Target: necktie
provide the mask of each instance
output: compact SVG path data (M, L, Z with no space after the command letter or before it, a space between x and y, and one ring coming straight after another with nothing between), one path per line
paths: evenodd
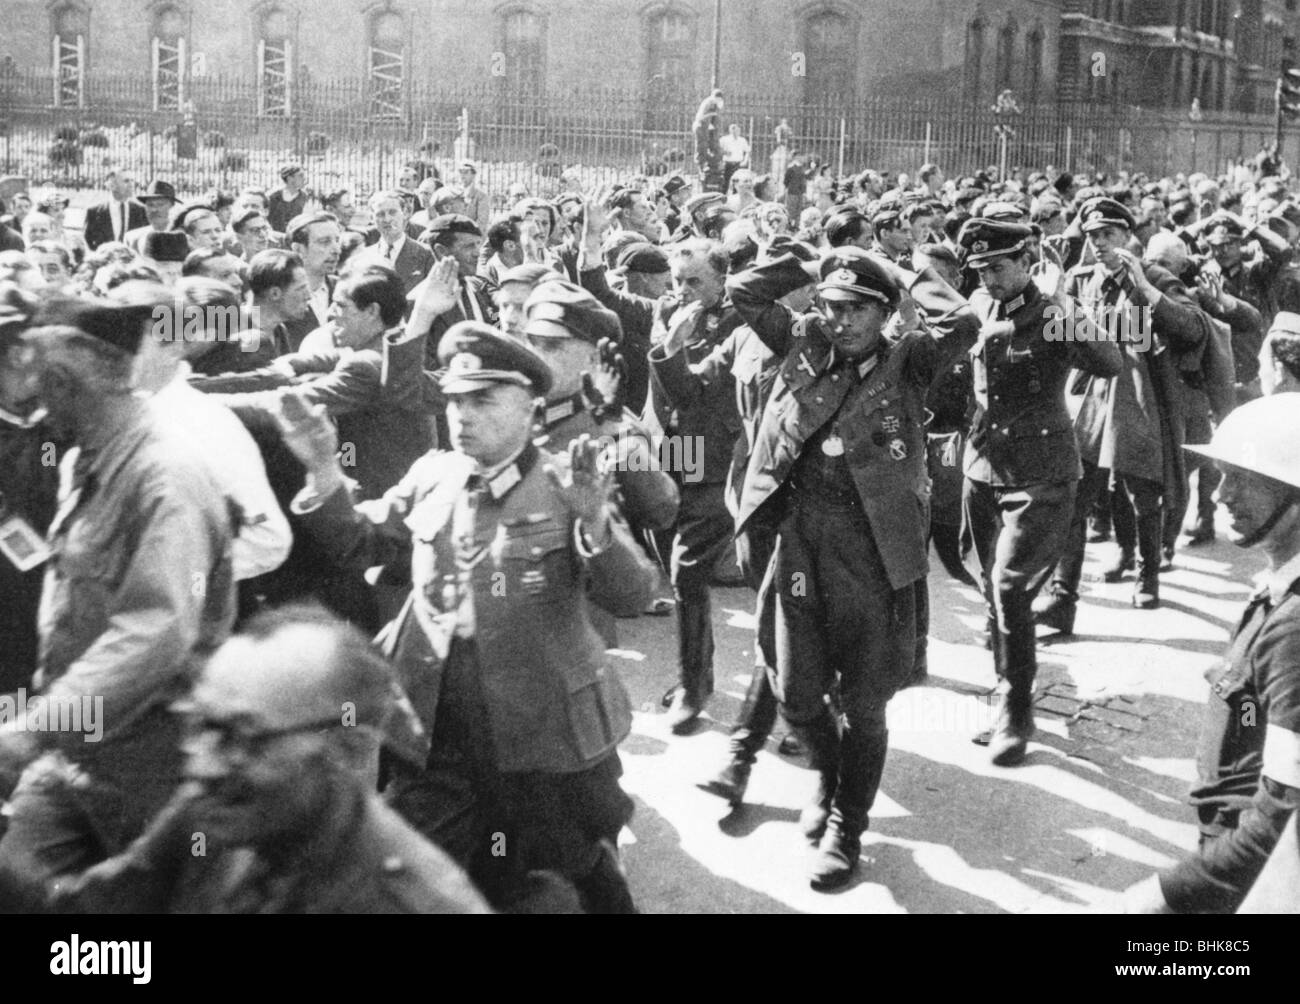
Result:
M386 260L391 262L393 259L393 245L387 244L385 247L385 256Z
M123 241L125 236L126 229L125 225L126 219L126 204L114 199L113 206L116 218L115 223L116 240Z

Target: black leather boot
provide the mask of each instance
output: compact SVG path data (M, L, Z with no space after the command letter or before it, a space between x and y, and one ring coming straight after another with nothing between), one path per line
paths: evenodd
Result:
M882 725L877 732L847 727L841 742L841 763L839 783L828 822L809 874L811 887L820 890L836 888L849 881L859 862L861 845L861 833L867 828L869 812L876 796L884 769L888 746L888 732Z
M800 813L799 828L807 839L816 843L825 830L839 781L841 740L837 718L827 708L819 720L809 725L795 728L794 732L808 750L810 766L818 773L817 785L813 800Z
M1062 585L1054 583L1047 594L1035 602L1033 610L1035 623L1055 630L1063 635L1072 635L1076 611L1077 597Z
M777 704L765 667L756 667L736 724L733 728L730 739L730 761L715 777L699 785L702 789L725 799L735 807L742 803L752 767L771 732L775 723Z
M1134 570L1136 566L1136 558L1132 549L1121 548L1111 562L1103 568L1102 574L1103 582L1114 583L1122 581L1126 574Z
M1005 676L1008 683L1008 690L1003 699L989 744L990 759L995 766L1008 766L1020 763L1024 758L1028 743L1035 731L1032 709L1033 686L1036 674L1036 654L1034 637L1021 632L1005 636Z
M1134 607L1141 609L1152 609L1159 606L1159 573L1162 557L1162 546L1161 537L1163 525L1163 514L1158 510L1153 513L1139 517L1137 521L1138 555L1137 581L1132 602Z
M584 911L589 914L635 914L639 912L635 906L621 866L617 848L607 840L600 840L600 857L595 867L586 875L574 882L580 897Z

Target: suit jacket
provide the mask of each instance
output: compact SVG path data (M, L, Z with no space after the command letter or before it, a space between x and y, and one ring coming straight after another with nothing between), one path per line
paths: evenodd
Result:
M476 646L482 694L490 722L497 769L503 772L577 773L612 755L632 726L629 698L588 615L589 596L617 615L637 615L651 599L655 574L612 507L610 545L595 555L579 542L579 529L543 468L566 460L530 446L479 495L467 489L474 462L460 453L428 453L381 499L355 506L344 490L335 491L314 510L303 504L304 526L337 567L361 569L409 558L412 592L403 611L381 638L427 735L435 734L445 668L454 641Z
M20 233L12 228L4 224L0 224L0 251L16 250L20 252L25 250L26 245Z
M404 242L394 261L390 261L385 258L378 243L358 251L348 264L354 269L377 265L393 269L402 281L405 293L409 293L414 287L426 277L435 260L431 251L408 236Z
M249 373L204 380L197 385L207 393L221 393L223 402L233 408L255 407L275 413L285 388L292 387L310 404L322 404L337 424L346 459L353 460L348 473L357 481L362 498L377 498L398 482L415 461L436 443L429 415L386 392L383 379L386 352L390 357L413 351L412 344L391 340L384 347L295 354L281 357L272 366Z
M109 199L88 208L85 218L83 236L89 249L94 250L101 245L116 240L116 233L112 216L111 205L113 200ZM127 232L149 225L144 205L137 200L133 199L127 202Z
M318 320L315 314L309 306L303 316L295 321L285 322L285 329L290 347L293 352L297 352L307 336L322 326L322 322ZM325 279L326 297L327 304L331 301L334 289L338 281L338 276L330 275Z
M427 333L425 368L429 370L436 370L440 368L437 358L437 349L443 335L453 325L463 320L474 320L480 318L487 324L493 325L497 324L498 314L492 295L493 286L478 275L461 279L457 306L436 317Z

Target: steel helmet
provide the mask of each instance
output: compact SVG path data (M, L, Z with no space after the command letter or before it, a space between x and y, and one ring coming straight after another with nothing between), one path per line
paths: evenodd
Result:
M1270 395L1249 402L1233 410L1219 426L1208 445L1186 445L1185 449L1223 463L1256 473L1300 490L1300 392Z

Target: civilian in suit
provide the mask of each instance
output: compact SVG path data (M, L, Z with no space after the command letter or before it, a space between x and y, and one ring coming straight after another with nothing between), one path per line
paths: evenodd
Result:
M370 208L379 237L376 243L357 253L351 260L351 269L358 270L374 264L394 270L402 281L405 292L409 293L428 273L435 258L430 251L410 237L406 229L407 216L400 193L390 190L376 192L370 199Z
M465 204L464 214L474 221L484 233L488 229L491 213L491 199L488 193L477 185L477 168L471 161L465 161L460 164L458 171L461 182L461 190L460 195Z
M339 223L333 215L325 212L306 213L291 221L286 235L293 251L302 258L310 292L307 310L301 318L286 325L292 350L298 351L309 334L327 324L340 260L342 233Z
M89 249L93 250L105 243L112 241L123 241L128 232L148 225L148 219L144 205L135 199L135 177L128 169L118 169L108 176L108 198L102 202L92 206L86 212L84 227L84 238Z
M142 253L143 240L149 232L165 232L172 229L171 217L174 209L179 203L172 185L159 180L154 180L140 197L146 212L146 224L127 232L123 242L138 254Z

